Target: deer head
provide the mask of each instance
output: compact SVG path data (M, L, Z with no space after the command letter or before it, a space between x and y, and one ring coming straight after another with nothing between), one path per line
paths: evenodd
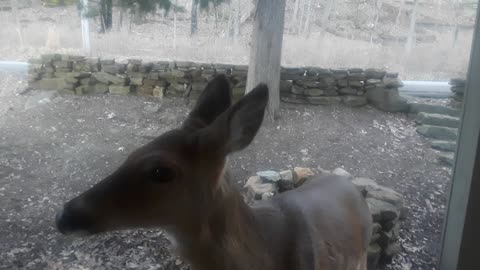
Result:
M244 148L250 144L261 125L268 100L268 90L266 85L260 84L231 107L231 91L226 76L220 75L208 83L197 103L181 127L167 132L131 153L123 164L113 173L85 192L65 204L63 209L56 214L56 226L61 233L68 234L78 232L92 234L114 230L173 226L186 230L215 206L215 199L219 193L227 155Z

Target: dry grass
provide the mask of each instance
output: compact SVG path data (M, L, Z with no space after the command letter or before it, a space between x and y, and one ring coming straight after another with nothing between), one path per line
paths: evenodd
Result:
M454 48L452 44L452 33L437 34L437 42L419 44L407 55L402 44L385 46L364 41L344 39L330 34L321 35L317 28L308 38L285 33L282 60L283 65L290 66L355 67L370 67L383 68L400 73L403 79L418 80L446 80L452 77L462 76L466 73L472 36L471 32L462 32ZM90 24L92 51L92 55L119 59L124 58L139 58L151 60L162 59L189 60L207 62L218 62L246 64L249 57L250 25L242 27L242 35L235 41L222 37L224 25L220 25L216 28L212 21L200 20L199 33L193 39L189 35L189 22L183 15L177 24L177 34L174 48L173 25L170 15L168 19L156 17L154 22L141 25L132 25L130 31L127 26L107 34L99 34L95 32L97 25L93 19ZM11 15L6 12L0 12L0 22L4 27L0 28L0 59L11 60L24 60L48 52L81 53L81 38L80 19L74 7L63 9L21 9L21 16L23 20L23 47L19 40L19 36ZM45 20L54 19L54 22Z

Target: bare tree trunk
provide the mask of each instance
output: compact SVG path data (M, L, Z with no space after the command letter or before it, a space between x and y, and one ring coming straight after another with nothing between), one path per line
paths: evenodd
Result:
M24 46L24 39L23 34L22 27L20 23L18 9L18 5L17 1L11 1L11 5L13 13L13 15L15 19L16 29L15 29L18 35L20 46L22 49Z
M306 14L306 18L304 24L303 30L303 34L307 36L309 35L309 31L311 18L313 12L312 11L312 0L308 0L307 5Z
M401 3L401 4L398 11L395 22L395 28L398 29L400 22L401 14L404 8L405 4L405 0L402 0Z
M416 39L415 29L416 23L416 16L418 4L418 0L414 0L414 6L411 13L410 24L410 26L407 40L406 45L406 52L409 53L410 53L412 49L415 45Z
M293 32L296 32L298 28L297 26L298 22L298 15L300 0L295 0L294 9L294 13L292 19L292 28Z
M176 59L176 39L177 21L177 17L176 10L174 7L173 14L174 19L173 32L173 42L174 56ZM174 6L178 5L177 4L177 0L174 0Z
M305 14L305 3L302 1L300 8L300 13L299 18L300 16L299 22L297 24L298 26L297 33L300 33L302 27L301 26L303 25Z
M197 33L198 27L198 5L199 1L197 0L192 0L191 15L191 34L192 36Z
M122 7L120 10L119 19L119 23L117 29L117 31L120 31L123 26L124 15L125 13L125 9Z
M239 34L240 34L240 29L241 11L241 2L240 0L236 0L235 12L233 22L233 39L235 43L237 43Z
M332 13L333 8L335 4L335 0L328 0L321 19L321 32L322 38L325 33L327 28L327 24Z
M246 92L251 91L258 83L267 83L269 90L269 103L267 109L267 117L273 121L278 114L280 102L279 89L280 82L281 58L286 0L258 0L256 7L251 46L248 74Z
M101 0L100 3L101 8L100 9L101 11L102 27L103 32L110 30L112 27L112 0Z

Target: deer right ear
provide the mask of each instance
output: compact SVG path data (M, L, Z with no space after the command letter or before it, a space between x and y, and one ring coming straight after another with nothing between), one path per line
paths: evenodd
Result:
M204 90L201 94L195 106L184 123L183 127L190 127L201 128L209 125L221 114L231 106L231 92L230 85L226 76L222 74L223 75L217 75L214 79L209 82Z
M264 84L260 84L220 116L208 127L200 131L199 140L200 138L200 147L210 149L212 145L217 145L219 150L224 154L228 154L237 151L241 150L249 145L253 140L263 121L266 107L268 103L268 87Z

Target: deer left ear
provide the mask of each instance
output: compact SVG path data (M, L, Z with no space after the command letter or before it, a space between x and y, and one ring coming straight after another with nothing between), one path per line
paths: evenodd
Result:
M196 127L196 128L208 126L221 114L231 106L231 92L230 85L226 76L222 74L217 76L207 84L205 89L200 96L195 106L184 123L183 127Z

